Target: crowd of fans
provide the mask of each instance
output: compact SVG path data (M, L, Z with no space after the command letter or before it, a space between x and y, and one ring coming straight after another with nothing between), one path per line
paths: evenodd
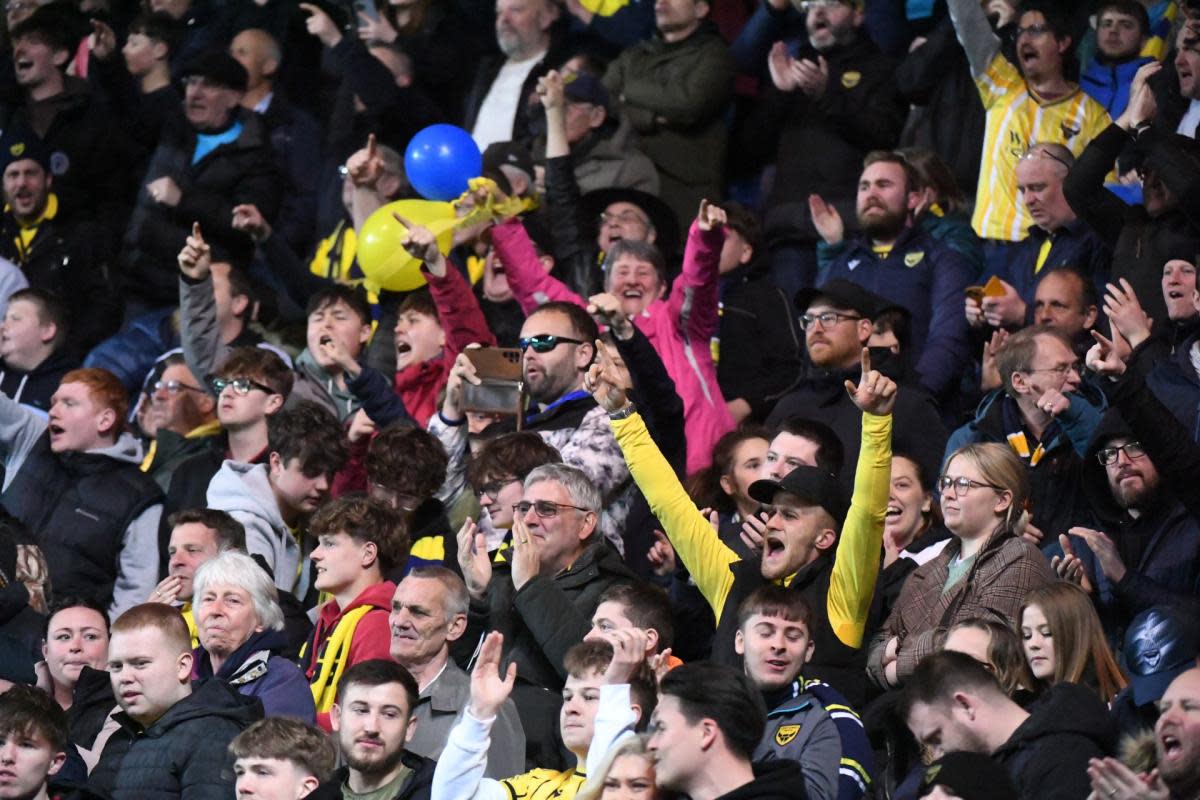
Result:
M6 0L0 60L0 457L0 798L454 800L858 800L865 798L1200 800L1200 4L1190 0L326 0ZM483 168L441 226L414 221L404 155L413 136L435 122L462 126L483 152ZM384 251L412 261L422 288L390 292L373 279L381 229Z

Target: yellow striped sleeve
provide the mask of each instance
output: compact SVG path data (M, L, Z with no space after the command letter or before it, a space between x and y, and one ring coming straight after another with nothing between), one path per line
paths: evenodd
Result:
M723 543L716 532L697 508L652 439L641 416L635 413L623 420L613 420L611 424L631 473L652 511L662 525L665 533L719 622L723 608L734 581L730 566L739 560L737 554Z
M890 490L890 471L892 452L892 415L880 416L863 413L861 447L857 464L851 504L839 538L827 599L827 610L830 624L840 641L853 648L861 646L879 568L884 523Z

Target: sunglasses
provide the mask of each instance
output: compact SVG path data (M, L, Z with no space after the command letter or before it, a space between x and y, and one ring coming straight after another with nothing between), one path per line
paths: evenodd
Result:
M572 338L550 334L539 334L520 338L518 344L522 353L531 347L537 353L547 353L552 351L560 344L568 344L583 345L584 341Z

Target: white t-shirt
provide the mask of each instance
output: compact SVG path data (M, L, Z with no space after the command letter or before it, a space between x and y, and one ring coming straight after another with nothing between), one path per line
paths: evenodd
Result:
M527 59L520 61L507 60L497 75L482 103L471 135L482 152L492 143L510 141L513 134L513 125L518 106L524 99L521 95L521 89L530 73L545 55L543 51Z
M1200 100L1193 99L1187 111L1183 117L1177 129L1177 133L1193 138L1197 138L1197 131L1200 126Z

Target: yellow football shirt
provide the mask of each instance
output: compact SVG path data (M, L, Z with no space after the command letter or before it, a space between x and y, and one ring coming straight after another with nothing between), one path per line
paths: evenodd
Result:
M1077 156L1111 121L1107 112L1078 87L1070 94L1054 101L1043 101L1028 87L1017 68L998 52L984 74L975 80L986 111L986 130L972 227L981 238L1015 242L1024 239L1033 221L1019 200L1015 174L1016 164L1030 145L1040 142L1061 143Z
M572 800L585 782L585 776L575 770L561 771L546 769L536 769L499 782L505 787L513 800Z

